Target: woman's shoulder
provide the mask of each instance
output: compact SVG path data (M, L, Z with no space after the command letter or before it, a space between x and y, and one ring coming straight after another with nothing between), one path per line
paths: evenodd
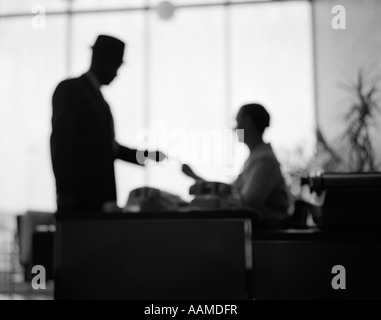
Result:
M265 144L258 148L259 149L253 151L250 157L253 161L262 162L268 162L277 164L278 163L279 164L276 156L270 144Z

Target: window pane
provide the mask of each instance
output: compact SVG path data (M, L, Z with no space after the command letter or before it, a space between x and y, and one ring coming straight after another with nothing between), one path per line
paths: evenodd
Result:
M146 0L75 0L73 4L73 9L95 9L110 8L114 8L123 7L121 8L130 7L142 7L146 4Z
M56 10L63 10L67 8L68 1L58 0L0 0L0 14L11 13L37 13L33 10L39 10L36 12L41 12L41 7L47 11Z
M216 165L212 160L208 161L206 157L213 154L213 140L197 139L197 134L202 130L208 130L212 129L221 131L226 128L225 98L223 14L223 8L216 8L205 10L197 8L190 10L180 10L172 20L166 21L159 19L155 13L151 13L151 46L150 51L152 72L150 97L151 105L150 117L152 126L157 132L156 138L160 148L181 160L192 161L197 172L209 179L224 180L225 167L221 165ZM192 182L180 172L180 166L175 164L150 166L150 184L180 194L184 197L188 197L189 186ZM190 139L195 138L192 146Z
M32 28L29 19L22 18L0 21L0 45L2 49L0 53L0 91L2 95L2 105L0 109L0 205L3 210L14 211L29 209L48 210L55 210L55 187L50 160L49 140L51 129L50 121L51 115L51 96L57 82L65 76L65 62L64 33L65 19L51 16L46 22L48 27L43 30L36 30Z
M259 5L254 2L261 2L261 3L265 1L266 1L270 2L274 0L230 0L231 3L236 3L249 2L254 4L255 5ZM264 3L265 5L267 4L265 3ZM288 1L290 0L285 0Z
M272 3L260 5L245 5L232 7L232 95L233 116L241 105L251 102L259 102L264 104L270 112L272 117L271 126L267 133L266 137L274 146L279 155L283 158L287 158L299 148L311 153L314 143L314 117L312 53L311 51L310 6L307 2L289 2L285 3Z
M333 168L337 170L352 170L356 167L353 158L346 153L350 150L347 140L349 136L343 138L350 122L344 120L345 115L359 99L355 89L344 89L343 85L358 86L360 71L362 75L364 93L369 91L373 83L378 83L381 72L380 58L381 54L381 22L380 18L381 4L380 0L369 0L363 1L347 0L339 4L345 6L347 19L346 24L347 30L337 30L332 27L331 21L336 15L332 15L332 7L337 4L332 1L320 1L314 3L314 17L316 41L317 90L318 104L317 108L318 114L318 123L323 135L329 146L339 153L344 161L341 168ZM381 123L381 118L377 116L371 120L375 120L375 126L369 126L369 133L375 156L377 169L381 171L381 137L380 133ZM372 98L376 99L378 107L381 96L378 88Z
M191 5L206 4L221 3L224 1L218 0L167 0L167 1L176 6L177 5ZM150 0L150 3L155 6L165 1L163 0Z
M125 62L118 72L118 76L110 86L102 88L105 98L109 103L114 117L116 136L119 142L130 147L138 147L136 139L138 130L142 130L143 122L143 38L142 32L143 24L143 12L129 13L73 16L73 25L72 52L71 56L72 76L77 76L87 71L90 65L91 55L91 47L99 34L105 34L117 37L127 44L124 58ZM135 165L116 162L116 174L119 205L124 206L128 195L131 189L139 187L143 184L144 169Z

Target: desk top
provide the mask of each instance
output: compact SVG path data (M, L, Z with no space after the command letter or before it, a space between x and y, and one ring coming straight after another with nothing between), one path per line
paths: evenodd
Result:
M344 241L346 242L351 241L357 242L362 241L381 241L381 228L334 228L324 229L316 227L310 227L303 229L279 229L275 230L267 229L255 229L254 225L253 240L256 241L323 241L331 242Z
M135 212L129 212L123 213L117 212L113 213L97 212L56 212L56 221L81 220L110 220L114 219L121 220L129 220L174 219L249 219L256 222L259 214L254 210L241 210L207 210L203 211L197 210L169 211L157 211Z
M274 229L256 228L257 215L255 211L245 210L212 210L210 211L187 211L169 212L165 211L159 212L118 213L88 212L74 212L56 213L57 222L88 220L106 220L110 221L115 220L119 221L144 220L181 219L220 219L227 220L231 219L236 220L247 219L251 220L253 227L253 240L256 241L347 241L381 241L381 228L330 228L324 229L316 227L312 227L296 229L292 228Z

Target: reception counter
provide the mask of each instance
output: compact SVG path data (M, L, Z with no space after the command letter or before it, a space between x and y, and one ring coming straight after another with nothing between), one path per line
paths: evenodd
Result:
M218 299L259 299L381 299L381 276L381 229L350 230L346 229L324 230L318 228L265 230L256 228L256 215L249 211L189 211L183 212L118 213L83 213L57 214L57 230L55 234L55 299L62 299ZM334 266L340 266L342 271L339 275Z

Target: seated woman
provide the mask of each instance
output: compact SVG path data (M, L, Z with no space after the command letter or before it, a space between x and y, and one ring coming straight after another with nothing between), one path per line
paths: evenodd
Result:
M284 220L288 217L289 197L289 193L277 159L270 144L263 141L263 134L265 130L270 124L270 115L261 104L248 104L241 107L237 115L236 120L237 124L236 129L243 129L244 135L239 135L240 141L245 143L250 151L250 155L246 161L242 172L232 184L239 191L243 198L246 205L258 210L262 213L264 222L276 224ZM197 181L205 181L194 173L189 166L183 165L183 172Z

